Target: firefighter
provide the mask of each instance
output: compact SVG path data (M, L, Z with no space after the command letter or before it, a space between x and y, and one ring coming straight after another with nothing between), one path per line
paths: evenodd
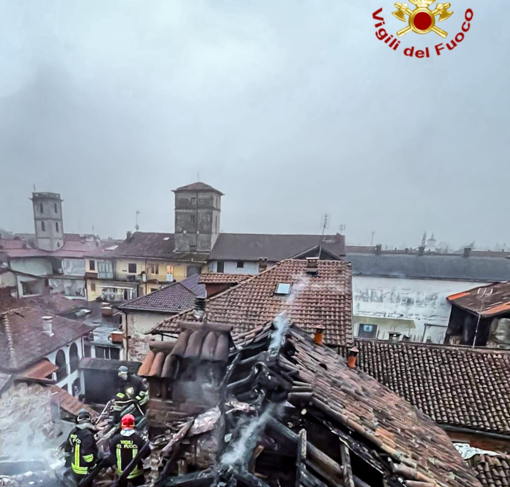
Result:
M110 455L111 463L115 465L119 477L125 469L146 445L146 441L142 437L135 429L135 419L133 415L128 414L122 417L121 424L121 432L114 436L110 444ZM125 487L126 482L134 486L139 486L145 484L145 477L143 469L143 458L146 458L150 453L150 449L147 447L145 452L141 457L132 471L128 474L127 479L120 487Z
M126 366L122 366L118 368L119 388L115 398L115 402L113 406L114 419L117 424L121 416L128 413L133 414L137 419L145 415L148 398L147 388L139 377L130 374Z
M77 484L87 476L96 465L98 458L98 449L95 441L91 415L87 410L83 409L77 415L75 428L70 433L64 449L73 474L74 479Z

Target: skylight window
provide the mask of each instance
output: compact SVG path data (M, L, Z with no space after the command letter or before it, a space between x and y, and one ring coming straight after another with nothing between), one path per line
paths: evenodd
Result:
M276 288L275 293L277 295L289 295L291 290L292 284L288 283L278 283Z

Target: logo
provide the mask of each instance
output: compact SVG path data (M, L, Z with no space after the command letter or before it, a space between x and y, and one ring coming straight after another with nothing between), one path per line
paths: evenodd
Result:
M398 37L402 37L411 31L411 30L418 34L427 34L432 31L444 38L448 35L445 31L435 26L436 16L440 15L438 21L442 22L448 19L454 12L447 11L451 7L451 3L442 4L438 4L434 10L430 10L429 7L435 0L410 0L417 8L412 10L405 4L395 3L395 6L398 10L392 13L395 17L403 22L408 22L408 26L402 29L397 32ZM407 14L410 19L405 19Z
M450 34L435 24L449 19L455 12L450 10L452 3L438 3L434 9L430 7L436 0L410 0L415 7L414 9L410 8L407 3L394 3L396 11L392 12L393 16L400 21L409 24L405 27L395 32L395 36L389 33L383 16L383 7L373 13L373 19L378 22L375 25L377 39L388 45L393 51L398 51L401 44L400 38L411 32L422 35L433 32L443 39L447 39ZM455 37L444 44L440 43L433 46L429 46L424 49L417 49L413 46L405 47L401 50L406 57L431 58L431 52L441 57L441 51L452 51L465 39L465 35L470 29L474 14L472 9L467 9L464 15L461 31L457 33Z

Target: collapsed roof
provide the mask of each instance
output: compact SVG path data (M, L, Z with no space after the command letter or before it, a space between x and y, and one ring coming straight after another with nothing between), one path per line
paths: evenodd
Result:
M432 420L360 369L348 367L345 360L332 350L317 344L303 331L289 324L283 314L276 320L239 338L228 359L229 364L219 390L220 400L214 409L179 422L163 451L166 465L155 485L160 486L240 486L274 487L285 485L327 487L339 485L363 487L387 485L393 487L480 487L479 482L453 446L449 438ZM166 367L155 366L157 353L141 367L155 368L150 380L163 382L172 379L156 371ZM197 350L187 358L210 368L212 356ZM215 452L207 466L201 456L206 450ZM189 377L189 370L181 366L175 381L181 373ZM187 329L187 338L177 340L188 347L190 334ZM204 329L201 336L202 351L207 334ZM174 407L176 403L169 401L167 407ZM210 435L201 441L201 435Z
M510 282L498 282L487 286L477 287L464 292L459 293L448 296L447 299L450 303L473 314L484 318L488 318L506 314L510 314Z

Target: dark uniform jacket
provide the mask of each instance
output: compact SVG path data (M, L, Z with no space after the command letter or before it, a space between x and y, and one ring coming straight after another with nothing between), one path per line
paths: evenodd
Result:
M98 457L98 451L94 436L94 432L91 424L85 424L83 425L79 425L73 429L69 435L68 440L65 447L65 451L70 454L71 468L76 475L87 475L96 464Z
M145 414L146 404L148 401L148 397L147 388L139 377L130 375L127 381L121 380L119 382L119 389L115 399L113 410L116 415L116 421L120 420L120 415L129 413L134 415L136 417ZM128 408L133 405L135 407Z
M125 469L138 454L138 453L146 443L140 435L139 433L134 430L124 430L120 432L122 433L115 435L110 443L111 460L116 466L119 477ZM143 475L143 468L142 457L132 472L128 475L127 479L132 479ZM148 456L151 453L149 449L144 457Z

